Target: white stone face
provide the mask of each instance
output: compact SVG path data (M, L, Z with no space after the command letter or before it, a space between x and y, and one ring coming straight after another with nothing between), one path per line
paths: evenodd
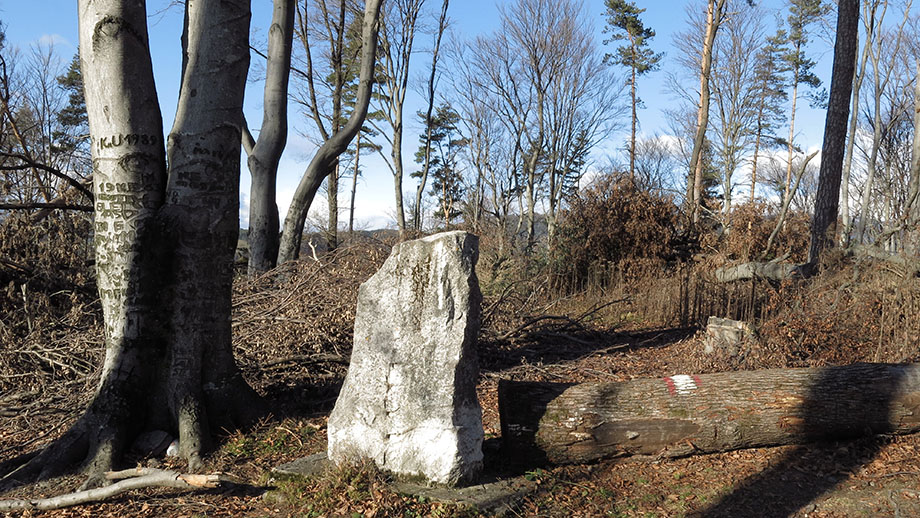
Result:
M480 408L475 391L478 368L476 350L481 298L475 273L475 264L478 257L478 238L465 232L448 232L397 245L380 270L360 288L354 334L355 340L350 367L328 426L328 458L336 464L371 459L381 468L401 475L422 476L433 483L451 484L474 478L481 469L483 433Z

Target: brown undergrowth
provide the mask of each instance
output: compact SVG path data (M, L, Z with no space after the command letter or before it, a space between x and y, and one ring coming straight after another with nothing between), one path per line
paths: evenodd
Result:
M614 262L594 270L578 288L562 285L550 258L523 259L510 244L499 251L494 238L484 234L478 270L484 296L480 353L483 371L479 385L487 438L499 433L495 388L499 378L576 382L625 380L640 377L774 367L815 366L863 361L918 361L920 280L883 262L832 256L818 276L806 282L745 281L726 285L712 281L710 271L760 245L732 244L739 253L699 256L692 259L627 257L631 267L621 271ZM232 472L246 482L240 487L179 497L156 489L78 510L38 513L44 516L110 515L115 516L426 516L466 516L471 511L401 495L388 488L385 475L363 468L296 483L271 482L265 474L273 465L324 449L325 419L347 366L358 285L375 272L389 253L391 244L369 241L289 264L254 280L239 279L234 289L233 331L236 356L249 382L277 405L281 412L252 429L227 434L205 468ZM65 266L73 263L88 271L85 248L76 248L62 267L41 263L30 272L4 263L0 368L0 462L37 448L56 437L79 414L92 390L101 352L101 319L90 276ZM541 491L521 504L521 515L624 516L685 516L734 489L733 484L777 462L781 450L756 450L653 464L603 463L599 465L549 469L527 475L541 482ZM920 445L906 438L896 439L861 472L834 474L833 467L803 465L796 469L832 474L872 496L872 477L920 471L916 461L906 460ZM758 335L737 357L702 354L699 329L709 315L753 321ZM21 488L18 495L69 491L77 481L65 479L55 485ZM880 516L911 508L902 501L909 494L891 493L898 507L877 501ZM51 282L45 268L68 272L69 288ZM859 442L823 457L861 456ZM702 475L727 471L738 475L717 484ZM268 487L276 487L284 498L270 501L262 497ZM879 459L898 461L892 470L876 464ZM42 357L27 349L41 348ZM823 516L848 516L842 511Z

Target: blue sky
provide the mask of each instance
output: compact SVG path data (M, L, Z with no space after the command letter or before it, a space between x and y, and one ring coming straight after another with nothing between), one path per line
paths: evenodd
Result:
M0 18L6 26L8 43L25 51L32 45L53 42L65 65L77 49L76 0L0 0ZM645 134L668 134L668 125L661 108L673 103L673 98L664 88L667 70L673 69L673 34L684 29L686 22L685 5L690 4L706 7L702 0L638 0L638 4L648 10L642 15L645 23L658 33L652 44L655 49L666 53L661 69L641 78L639 90L647 108L640 111L641 131ZM174 7L149 19L154 66L164 118L168 129L174 114L179 74L181 9ZM392 177L384 164L370 162L358 187L357 218L359 227L373 228L392 224L393 190ZM297 129L308 131L309 127L296 110L291 112L293 126L279 177L279 203L282 207L282 219L289 199L315 148L308 140L298 134ZM464 37L494 30L498 25L498 5L512 3L492 0L452 0L450 11L454 32ZM810 150L819 147L823 130L823 113L809 108L805 102L800 102L797 141ZM247 118L251 127L257 130L261 117L261 85L251 84L247 92ZM253 27L257 31L268 26L271 9L271 0L253 0ZM597 42L601 42L605 36L600 32L604 25L602 0L585 0L589 11L596 16ZM822 47L817 73L827 84L830 72L830 55L824 42L816 42L816 47ZM405 141L404 153L408 172L416 165L410 161L418 142L411 122ZM627 134L619 133L602 147L609 149L620 148ZM165 0L147 0L150 13L162 11L169 2ZM769 9L780 9L783 5L782 0L761 0L760 4ZM244 166L241 189L248 193L249 178ZM415 60L416 66L425 67L428 56L420 55ZM414 190L410 178L404 180L405 191ZM409 120L418 107L408 106L406 116ZM429 0L430 8L438 9L440 2ZM344 191L339 206L346 207ZM240 210L245 221L245 199ZM427 48L431 44L422 40L421 46Z

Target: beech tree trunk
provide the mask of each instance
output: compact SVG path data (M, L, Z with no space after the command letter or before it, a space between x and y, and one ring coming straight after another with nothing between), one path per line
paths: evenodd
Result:
M95 242L98 285L105 323L105 356L100 382L90 406L72 428L15 474L20 480L57 474L82 461L93 483L113 467L138 434L146 429L168 430L180 437L180 450L194 470L200 465L200 453L207 447L210 429L232 428L254 417L261 408L258 398L238 373L231 351L230 306L233 256L237 238L242 99L248 67L249 0L202 0L187 3L183 40L183 75L175 124L164 147L162 122L153 78L143 0L79 0L81 56L92 145L95 198Z
M374 72L377 41L379 13L382 0L366 0L362 32L362 42L361 67L355 105L349 119L343 127L323 143L308 166L296 189L285 219L279 250L278 264L298 258L305 223L308 212L316 193L325 177L334 172L338 158L361 128L367 114L374 78Z
M627 382L571 384L501 381L499 385L499 404L503 442L511 455L526 460L556 463L580 463L604 458L640 454L673 457L754 447L801 443L825 439L849 438L882 433L904 434L920 431L920 365L857 364L849 366L812 369L781 369L631 380Z
M248 274L254 276L269 270L275 266L278 254L280 225L276 195L276 189L278 166L287 140L287 105L294 22L295 0L274 0L272 22L269 32L268 53L264 94L263 118L258 139L254 139L244 124L243 144L248 156L248 165L251 177L249 225L248 239L249 251Z
M702 50L700 80L700 103L698 107L698 116L696 133L694 138L690 161L690 170L692 174L692 188L690 192L692 219L696 223L699 219L702 205L703 189L703 170L702 153L708 124L710 100L710 80L713 49L716 35L722 20L726 0L709 0L708 5L706 33Z

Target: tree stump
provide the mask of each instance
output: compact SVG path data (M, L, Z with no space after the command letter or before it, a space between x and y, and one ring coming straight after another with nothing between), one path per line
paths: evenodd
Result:
M588 383L575 385L555 383L500 381L498 394L503 441L509 454L521 460L556 463L578 463L612 457L639 454L673 457L745 448L810 442L823 439L849 438L883 433L902 434L920 431L920 365L857 364L848 366L811 369L780 369L700 375L678 375L654 379L640 379L619 383Z

